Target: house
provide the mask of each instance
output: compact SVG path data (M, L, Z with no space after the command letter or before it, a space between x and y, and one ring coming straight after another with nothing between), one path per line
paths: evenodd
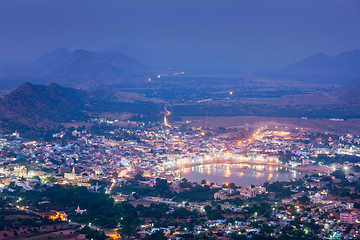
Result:
M228 193L228 192L224 190L221 190L215 193L214 194L214 199L218 199L222 200L226 199L226 197Z
M0 177L0 180L1 184L5 185L9 185L11 183L11 179L7 177Z
M16 166L18 167L14 167L14 176L17 176L22 177L26 175L27 174L27 170L25 166Z
M257 194L257 189L240 189L240 195L247 199L250 198L255 198Z
M343 212L345 213L340 213L340 221L347 224L354 224L358 218L358 216L357 212L354 211L350 213Z

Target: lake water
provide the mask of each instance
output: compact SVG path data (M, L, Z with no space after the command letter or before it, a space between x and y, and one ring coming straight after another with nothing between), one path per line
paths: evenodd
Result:
M244 187L248 187L252 184L261 184L265 182L287 181L291 179L297 179L303 176L301 173L283 168L261 165L257 165L237 164L233 165L219 164L212 164L210 165L204 165L187 168L181 170L181 177L186 178L190 181L200 183L204 179L207 181L220 184L233 182L238 186Z

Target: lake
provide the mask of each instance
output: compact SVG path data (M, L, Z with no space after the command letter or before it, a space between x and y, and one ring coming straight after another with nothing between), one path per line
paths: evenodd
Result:
M218 183L218 184L229 183L233 182L238 186L244 187L248 187L252 184L254 185L263 183L267 181L269 182L282 181L287 181L291 179L297 179L302 177L302 173L291 170L286 169L286 168L261 165L236 164L232 165L228 164L211 164L209 165L204 165L196 166L188 168L181 169L180 173L182 178L186 178L190 181L200 183L204 179L209 182Z

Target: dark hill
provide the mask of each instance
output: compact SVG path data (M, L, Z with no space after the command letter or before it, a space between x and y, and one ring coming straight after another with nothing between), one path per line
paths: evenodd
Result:
M84 91L60 86L56 84L51 84L47 86L43 85L34 85L28 82L27 82L18 88L5 97L0 99L0 121L7 124L20 124L30 128L47 130L48 129L58 128L60 122L75 120L83 120L87 119L87 115L83 112L84 106L88 99Z
M321 53L315 54L305 59L289 65L275 71L263 72L258 74L273 78L303 81L308 81L320 83L329 83L344 84L356 78L360 77L360 49L355 49L355 50L344 52L334 57Z
M4 87L8 84L8 89L14 85L20 85L24 82L29 81L42 84L47 84L54 82L61 85L82 88L92 88L104 85L131 84L135 83L138 84L144 82L150 77L152 77L152 72L142 66L134 60L118 51L113 51L109 53L99 53L82 50L76 50L72 53L64 48L60 48L50 53L46 54L32 62L24 66L11 69L7 69L0 72L0 81Z
M0 130L7 130L11 131L16 130L22 133L28 132L41 134L49 130L61 128L61 124L65 122L85 121L101 112L127 112L144 115L148 115L157 118L163 108L162 104L158 104L151 102L143 102L139 101L127 102L113 99L112 95L117 91L112 92L107 95L101 89L90 92L73 88L60 86L54 83L47 85L37 85L27 82L14 90L6 96L0 99ZM98 96L105 95L102 97Z

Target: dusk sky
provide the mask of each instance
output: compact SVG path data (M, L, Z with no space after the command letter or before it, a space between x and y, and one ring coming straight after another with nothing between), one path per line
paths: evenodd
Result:
M350 0L303 0L299 1L281 0L251 0L247 1L233 0L123 0L70 0L0 0L0 66L29 61L62 46L72 50L79 48L96 51L121 43L138 45L144 47L181 51L194 50L215 51L261 62L265 66L282 66L304 58L318 52L334 55L360 47L360 1Z

